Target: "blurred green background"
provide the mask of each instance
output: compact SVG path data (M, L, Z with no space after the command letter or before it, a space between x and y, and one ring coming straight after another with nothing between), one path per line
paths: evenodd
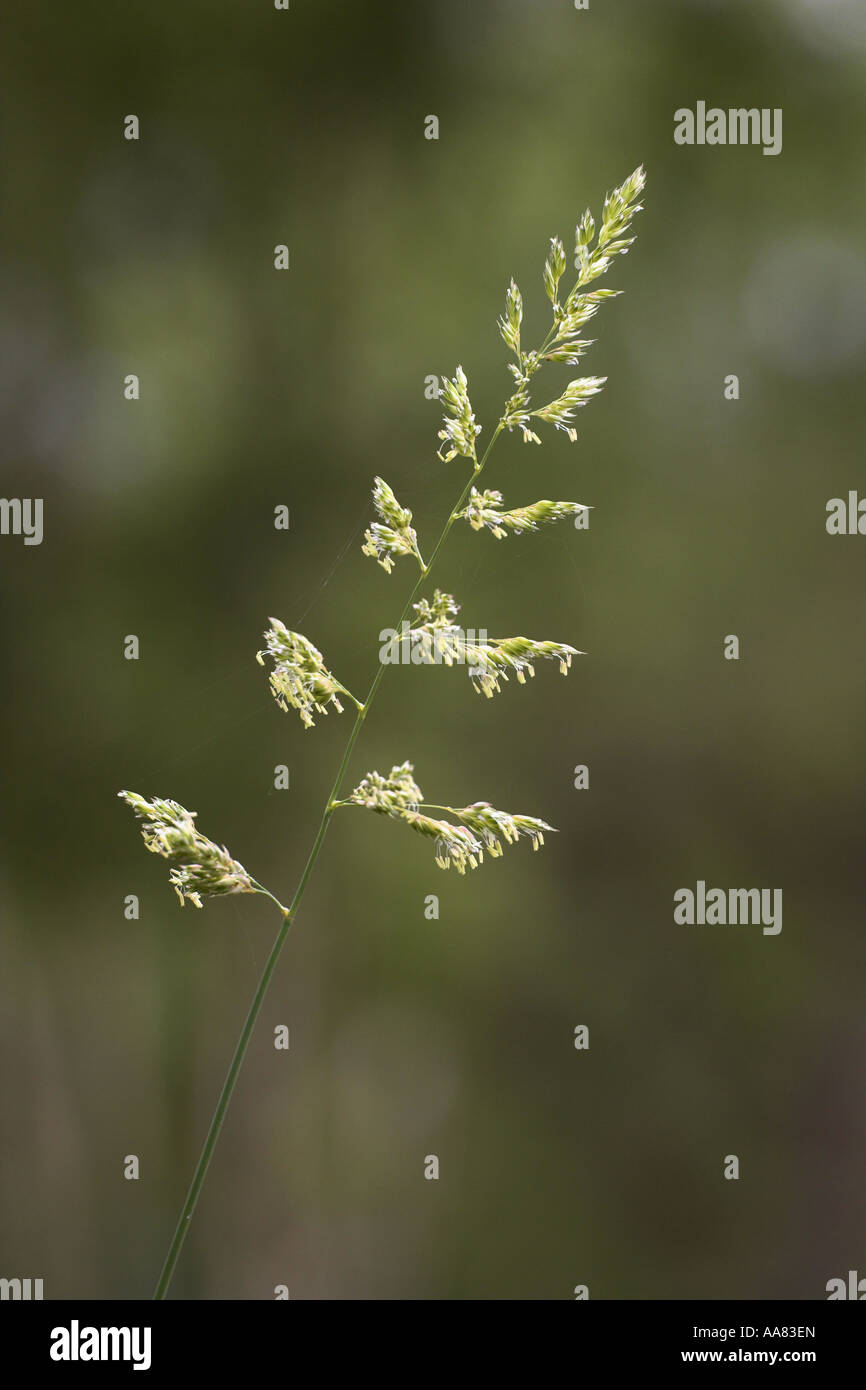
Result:
M605 393L580 414L577 445L547 429L542 450L505 436L484 479L516 506L544 496L593 504L591 525L505 541L455 528L435 578L461 601L466 624L570 642L585 651L565 681L550 667L486 702L458 670L403 667L387 675L346 782L409 757L431 802L484 800L558 825L539 856L522 846L465 879L435 869L431 844L376 816L338 816L273 982L171 1294L187 1298L355 1298L569 1298L579 1282L596 1298L825 1298L825 1282L866 1260L863 872L864 539L825 534L825 502L864 485L866 21L855 0L618 0L408 4L199 0L127 8L85 0L74 7L19 6L5 18L3 67L3 495L45 498L44 544L1 538L5 623L2 898L2 1275L44 1277L46 1297L149 1297L278 918L264 898L235 898L181 910L116 791L175 797L284 901L293 892L350 725L334 713L309 732L276 708L254 655L269 614L308 634L348 686L363 691L375 669L378 630L394 621L412 580L407 561L390 577L359 553L374 473L387 477L429 544L466 474L435 459L440 406L424 397L424 377L465 367L486 438L510 384L495 323L510 275L523 289L530 342L547 324L540 274L550 235L572 242L574 221L642 161L649 181L635 247L610 278L628 294L602 308L583 369L610 377ZM784 108L784 149L676 147L672 113L695 103ZM784 889L784 930L676 926L673 891L707 884ZM291 271L273 270L275 244L290 246ZM722 659L727 633L741 637L740 662ZM276 504L291 507L290 532L273 530ZM573 790L574 765L590 766L590 790ZM740 375L740 401L722 398L726 374ZM141 1180L123 1180L126 1154L140 1156ZM135 372L142 399L124 401L123 377ZM441 1180L423 1180L424 1155L437 1154ZM139 142L122 138L127 113L141 119ZM291 767L290 791L272 789L279 763ZM292 1030L288 1054L272 1047L279 1023ZM423 139L425 115L440 117L439 142ZM590 1027L589 1052L573 1049L575 1025ZM140 895L140 921L123 918L128 893ZM128 633L141 641L139 662L122 659ZM440 920L424 919L427 894L440 895ZM740 1156L740 1181L722 1178L730 1153ZM550 396L571 373L549 369Z

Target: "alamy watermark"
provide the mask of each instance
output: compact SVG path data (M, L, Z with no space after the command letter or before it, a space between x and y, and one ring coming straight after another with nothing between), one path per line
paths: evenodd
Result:
M408 620L404 620L399 631L393 628L385 628L380 631L378 639L380 643L379 660L383 665L434 664L455 665L472 664L473 653L490 645L487 630L470 628L464 629L452 625L441 630L412 628Z
M679 145L763 145L763 155L778 155L782 149L782 124L783 112L781 108L708 108L705 101L697 101L695 112L688 108L678 108L674 114L674 141Z
M829 535L866 535L866 498L861 499L856 490L849 490L847 500L842 498L830 498L826 504L826 514L825 529Z
M706 888L705 881L699 880L694 891L689 888L678 888L674 894L674 921L679 924L698 925L762 925L764 935L776 935L782 931L782 889Z
M42 543L43 535L43 499L17 498L8 499L0 497L0 534L23 536L25 545L38 545Z
M55 1361L131 1361L133 1371L148 1370L151 1365L151 1343L152 1331L150 1327L99 1327L86 1325L81 1327L77 1319L73 1319L68 1327L58 1326L51 1330L50 1358Z
M866 1300L866 1278L860 1278L858 1270L848 1270L847 1281L840 1277L830 1278L825 1287L829 1301L847 1300L862 1301Z
M25 1301L43 1301L43 1278L7 1278L0 1278L0 1300Z

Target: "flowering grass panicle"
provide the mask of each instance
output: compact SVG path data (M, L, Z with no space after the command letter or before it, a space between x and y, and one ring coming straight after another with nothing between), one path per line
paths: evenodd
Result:
M500 333L507 346L512 350L519 360L521 356L520 341L520 332L523 316L522 296L516 282L512 279L506 294L506 310L504 315L498 322Z
M423 572L425 567L418 546L416 532L411 525L412 517L411 510L401 507L389 485L380 476L374 479L373 499L380 521L372 523L365 533L365 542L361 552L375 559L389 574L393 567L394 559L404 555L414 554Z
M496 539L505 538L509 532L518 533L537 531L540 525L583 513L591 509L584 504L543 499L523 507L507 511L503 511L503 497L500 491L492 490L479 491L473 486L466 506L457 513L457 517L468 521L473 530L489 529Z
M401 816L408 810L419 805L423 799L423 794L414 779L414 768L410 762L406 761L400 765L395 765L386 777L375 771L367 774L353 791L346 804L352 803L388 816Z
M550 248L543 272L543 282L546 293L552 304L558 304L558 287L566 268L566 253L562 242L559 237L552 237L550 241Z
M461 629L454 620L460 610L452 595L436 587L431 598L420 593L456 520L466 520L474 531L489 530L497 540L589 511L587 504L544 499L506 511L500 491L475 487L500 434L519 431L525 443L543 443L535 424L548 422L575 442L574 414L601 391L605 376L573 378L546 404L532 405L536 374L552 365L575 366L594 342L580 335L604 303L620 291L606 287L588 290L632 244L631 226L646 179L641 166L605 198L599 225L587 209L575 228L574 284L562 288L568 264L562 239L552 236L541 276L551 308L551 325L539 346L524 346L524 296L511 278L498 328L513 359L506 364L514 385L481 458L475 445L479 432L462 365L440 385L444 414L437 455L443 462L466 459L470 471L451 510L425 564L409 511L380 476L375 478L372 496L377 519L368 526L362 551L390 574L397 559L414 554L421 572L390 633L408 629L413 640L421 639L422 658L467 665L474 690L490 698L513 673L522 685L539 661L555 661L564 675L579 651L569 644L518 637L494 639ZM368 772L348 797L340 798L353 751L388 665L380 649L380 662L362 703L331 673L313 642L272 617L258 663L270 662L269 685L281 710L296 709L306 729L331 708L342 711L341 695L356 706L357 713L292 902L286 908L221 847L197 832L194 815L174 801L147 800L131 792L119 793L141 820L145 845L171 863L170 880L181 900L201 907L203 898L257 892L272 899L283 918L249 1008L156 1289L157 1300L167 1293L246 1052L279 956L320 853L332 817L340 808L359 807L404 823L418 836L433 840L435 864L462 874L502 855L504 847L526 838L536 850L553 827L541 818L502 811L483 800L458 808L424 803L411 761L392 766L390 773Z
M568 383L562 395L545 406L531 411L531 415L554 424L555 428L562 430L567 434L571 442L576 442L577 432L571 425L575 410L583 406L602 389L607 377L588 377L575 379Z
M452 595L445 593L436 587L431 600L422 599L412 605L416 612L419 620L418 625L419 629L440 630L447 630L452 626L451 620L460 610L460 605L456 603Z
M511 814L492 807L490 803L481 801L454 812L463 824L479 834L493 857L497 857L503 853L499 836L508 844L516 844L522 835L530 839L534 851L544 844L544 832L555 832L555 828L538 818L517 814Z
M575 230L575 268L579 270L577 289L598 278L608 270L615 256L626 253L636 238L627 236L633 217L643 209L638 200L645 186L645 173L641 166L631 174L622 185L608 194L604 202L601 225L594 249L592 243L596 225L588 208Z
M557 661L561 675L567 675L574 656L583 654L570 645L546 640L536 640L519 636L514 638L494 639L484 643L466 642L465 659L474 690L488 698L501 691L501 682L508 682L509 673L515 674L519 684L525 684L527 675L531 678L535 675L534 664L539 661Z
M224 846L220 846L202 834L195 825L196 813L187 810L176 801L156 798L151 803L136 793L123 791L118 794L142 822L141 831L146 848L166 859L171 864L170 881L183 907L185 899L198 908L203 907L202 898L254 892L259 890L242 865L232 858Z
M297 710L305 727L309 728L314 726L313 711L325 716L329 703L342 714L343 708L338 695L343 694L357 705L355 698L326 668L321 652L303 635L289 630L279 619L270 618L270 627L265 633L266 649L257 653L256 658L260 665L265 666L265 655L270 656L274 664L269 676L270 686L276 702L283 711L293 708Z
M524 685L527 675L534 677L534 662L544 660L558 660L561 674L567 674L573 657L582 653L568 644L522 637L478 640L473 630L464 629L450 621L461 610L453 597L436 589L432 603L424 600L414 605L420 621L410 629L409 636L415 645L431 654L428 659L439 661L448 666L456 664L465 665L475 690L489 697L501 690L500 682L507 681L510 672L515 674L519 683Z
M438 436L443 442L436 454L444 462L448 462L459 456L469 458L477 469L478 465L475 440L482 427L476 424L468 393L468 381L462 367L458 365L454 379L442 378L441 397L445 404L446 414Z
M416 833L435 840L434 857L437 866L444 869L455 867L460 874L482 865L485 849L494 860L503 854L502 842L515 845L521 836L529 838L535 850L543 843L543 832L555 829L539 818L499 811L483 800L462 808L425 804L421 790L414 778L414 766L408 761L392 767L387 776L375 771L367 774L347 799L336 805L357 805L403 822ZM429 811L443 812L452 819L428 815Z

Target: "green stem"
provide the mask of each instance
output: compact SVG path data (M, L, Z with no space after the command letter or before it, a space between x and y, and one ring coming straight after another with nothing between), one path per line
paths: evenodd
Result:
M288 915L288 911L279 900L264 887L254 879L250 879L255 892L268 898L273 902L284 916Z
M154 1300L164 1300L170 1284L211 1160L234 1088L265 994L291 923L291 916L286 914L269 956L238 1040L195 1171L154 1295Z
M163 1300L169 1288L206 1176L243 1061L271 979L291 925L320 852L333 812L337 807L340 788L364 720L372 704L386 668L384 663L380 663L363 704L358 706L358 712L322 815L315 838L294 896L288 908L283 908L269 892L258 887L280 907L284 919L272 946L241 1031L165 1261L154 1295L154 1300ZM399 630L420 588L427 578L459 512L484 467L503 426L500 421L451 512L427 563L415 584L395 625L395 630Z
M266 889L256 888L279 905L284 919L273 943L238 1040L172 1240L154 1295L155 1302L165 1298L186 1237L246 1052L272 976L295 914L320 851L334 807L332 803L338 792L364 717L364 710L361 706L355 722L313 844L291 904L284 909Z

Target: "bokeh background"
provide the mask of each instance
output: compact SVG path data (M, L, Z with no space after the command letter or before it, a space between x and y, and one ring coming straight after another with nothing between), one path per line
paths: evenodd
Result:
M424 377L466 367L478 418L489 431L509 386L495 323L510 275L523 287L530 339L547 323L540 274L547 245L642 161L650 178L636 246L609 281L628 292L600 312L585 370L609 376L606 392L581 413L578 444L548 430L542 450L505 436L486 481L517 505L545 496L592 503L592 526L503 541L455 529L436 574L475 626L565 640L586 651L566 681L552 667L484 702L459 671L405 667L387 675L348 777L410 758L429 801L479 800L548 818L560 829L537 857L521 847L463 880L434 868L430 844L373 815L337 818L272 985L171 1294L180 1298L291 1298L568 1299L579 1282L597 1299L825 1297L826 1280L864 1265L865 1076L863 538L826 535L825 502L864 485L866 18L858 0L618 0L411 4L200 0L129 7L84 0L73 7L15 6L3 32L2 494L45 498L44 544L4 536L2 962L2 1275L44 1277L46 1297L149 1297L235 1041L278 921L264 898L230 899L181 910L116 791L174 797L284 900L293 892L350 725L348 713L308 731L274 705L254 656L270 613L307 633L350 687L364 689L375 669L378 630L394 621L410 582L408 561L390 577L359 553L374 473L385 475L429 539L465 476L434 457L440 407L424 397ZM784 108L784 149L676 147L673 111L697 103ZM711 885L783 888L784 929L677 927L672 893L703 878ZM273 270L275 244L290 246L291 271ZM727 633L741 637L740 662L722 659ZM290 766L291 790L273 790L274 765ZM723 1180L724 1155L740 1156L740 1181ZM290 532L273 529L276 504L291 507ZM140 141L122 139L127 113L141 118ZM726 374L740 375L740 401L723 399ZM573 789L574 765L590 766L590 790ZM141 400L123 400L129 372L141 376ZM139 1155L140 1181L123 1180L125 1155ZM439 1155L440 1181L423 1180L426 1154ZM128 633L140 636L140 661L122 659ZM590 1027L590 1051L574 1051L575 1025ZM279 1023L291 1028L288 1054L272 1047ZM440 140L424 140L425 115L440 117ZM123 918L128 893L140 896L140 920ZM439 921L424 919L427 894L440 895Z

